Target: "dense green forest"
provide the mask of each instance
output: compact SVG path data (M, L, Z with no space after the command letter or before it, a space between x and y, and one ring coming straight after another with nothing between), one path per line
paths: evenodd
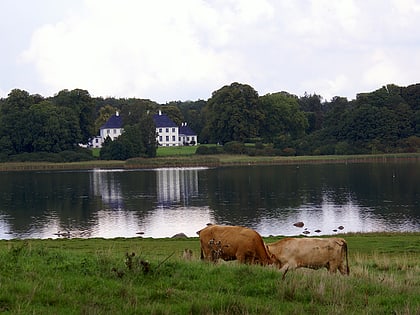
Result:
M420 83L402 87L390 84L372 92L358 94L354 100L337 96L328 101L316 94L306 94L300 97L284 92L278 92L261 96L251 86L235 82L214 91L208 100L184 101L175 101L160 105L152 100L129 98L111 98L93 97L85 89L63 90L51 97L44 97L38 94L32 95L23 90L13 89L6 98L0 99L0 161L46 160L51 161L74 161L94 158L88 149L81 148L79 144L86 144L99 133L99 128L116 111L121 112L125 133L115 141L107 141L100 156L104 159L125 159L138 156L151 157L156 155L155 131L152 115L160 109L179 125L185 121L198 135L199 142L203 144L221 144L216 147L198 147L197 154L211 154L223 152L256 155L314 155L384 153L401 152L420 152ZM244 145L253 142L254 146Z

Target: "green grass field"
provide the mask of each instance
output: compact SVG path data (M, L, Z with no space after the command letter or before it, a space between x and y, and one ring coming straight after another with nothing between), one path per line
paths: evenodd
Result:
M274 267L240 265L235 262L223 262L216 264L199 261L199 238L177 239L76 239L0 241L0 314L7 314L420 314L420 233L377 233L373 234L352 234L340 235L348 241L351 276L331 275L325 270L300 269L288 272L285 281ZM193 255L191 260L182 259L184 249L192 249ZM279 237L264 238L267 243L276 241Z
M194 155L196 151L197 147L198 146L173 146L171 147L158 147L157 150L157 157L180 156L183 156Z

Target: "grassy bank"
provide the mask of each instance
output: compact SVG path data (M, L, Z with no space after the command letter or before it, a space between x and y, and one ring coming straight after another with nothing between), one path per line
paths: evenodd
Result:
M0 241L0 313L9 314L420 314L420 233L388 234L343 234L349 245L350 276L329 275L326 270L316 270L300 269L289 273L284 281L274 268L240 265L234 262L214 264L199 261L199 242L197 238L181 239L77 239ZM192 249L193 255L191 260L182 259L183 249ZM279 237L265 238L267 243L276 241Z
M240 165L272 165L338 163L362 163L367 162L390 163L403 160L408 161L420 161L420 153L388 154L366 155L353 155L311 156L295 156L291 157L275 156L222 155L210 155L206 156L193 154L189 151L183 151L180 149L176 155L169 155L173 150L167 152L158 157L149 159L143 158L136 158L125 161L94 161L66 163L29 162L13 163L0 163L0 171L56 170L89 169L100 168L104 169L121 168L131 169L142 168L181 167L194 167L199 166L218 167Z

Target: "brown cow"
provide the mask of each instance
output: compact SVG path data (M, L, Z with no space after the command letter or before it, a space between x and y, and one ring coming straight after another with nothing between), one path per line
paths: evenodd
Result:
M275 263L275 257L269 253L259 233L251 229L239 226L231 226L211 225L197 232L200 238L201 250L201 259L204 259L215 262L220 258L226 261L233 260L237 260L241 263L258 264L265 265Z
M285 238L273 243L267 244L268 249L277 259L280 271L283 271L283 280L288 270L303 267L315 269L326 267L329 272L334 273L339 270L341 274L349 274L350 272L348 263L347 244L345 240L341 238ZM346 267L344 264L344 257L346 260Z

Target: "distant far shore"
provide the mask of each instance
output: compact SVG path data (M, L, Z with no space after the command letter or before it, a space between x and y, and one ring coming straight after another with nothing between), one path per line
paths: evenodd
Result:
M71 170L112 169L147 169L177 167L215 167L265 165L293 165L316 164L343 163L365 163L369 162L386 163L405 161L420 161L420 153L402 153L400 154L349 155L308 156L258 156L236 155L197 155L166 157L148 158L136 158L123 161L105 161L101 160L77 162L65 163L39 162L8 162L0 163L0 172L11 171L26 171Z

